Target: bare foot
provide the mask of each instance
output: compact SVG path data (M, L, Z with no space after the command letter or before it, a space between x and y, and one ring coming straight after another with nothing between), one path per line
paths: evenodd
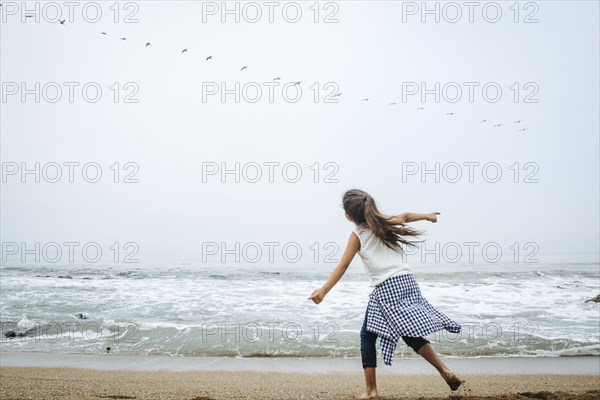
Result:
M442 373L442 376L452 391L456 391L461 385L464 381L458 378L453 372L449 371Z
M377 392L373 392L369 393L366 392L359 396L356 396L355 399L378 399L378 397Z

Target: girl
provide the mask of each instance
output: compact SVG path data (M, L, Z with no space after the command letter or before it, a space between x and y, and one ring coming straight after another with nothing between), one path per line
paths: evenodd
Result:
M460 325L432 307L422 295L409 267L403 260L403 251L401 244L415 247L415 242L406 241L402 236L417 236L424 233L405 226L406 223L422 220L437 222L437 212L426 214L404 213L394 216L388 216L379 212L373 198L362 190L354 189L346 192L343 197L343 206L347 219L357 225L350 236L346 249L339 263L325 284L313 292L308 298L318 305L341 278L347 269L354 256L358 252L370 277L373 290L370 296L360 334L362 362L367 391L359 398L377 398L376 375L376 339L380 336L380 343L385 365L391 365L397 341L402 338L404 342L436 368L453 391L457 390L462 382L440 359L424 336L443 329L456 333L460 332Z

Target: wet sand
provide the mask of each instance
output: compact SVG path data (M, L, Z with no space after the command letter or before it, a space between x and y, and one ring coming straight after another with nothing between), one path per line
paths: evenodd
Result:
M363 391L363 379L361 373L292 373L233 371L190 371L180 372L152 371L100 370L64 368L4 367L0 370L0 399L185 399L189 400L232 399L351 399ZM600 398L600 375L460 375L466 381L458 391L452 393L445 382L437 375L394 375L384 374L377 377L381 399L449 399L453 400L500 399L513 400L538 399L561 400L595 400Z

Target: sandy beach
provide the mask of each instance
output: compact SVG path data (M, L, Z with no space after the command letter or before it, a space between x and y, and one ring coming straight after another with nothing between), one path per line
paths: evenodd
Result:
M188 400L235 399L351 399L362 392L364 382L357 359L329 358L300 359L296 358L177 357L110 354L63 354L24 352L0 352L0 400L17 399L184 399ZM381 398L386 399L537 399L600 399L600 359L596 357L491 357L475 358L462 357L444 359L466 383L456 392L452 392L433 368L422 359L401 358L393 366L379 368L378 383Z
M0 399L16 399L186 399L190 400L231 399L350 399L361 393L363 381L360 373L346 374L282 373L201 371L189 372L139 371L105 371L65 368L9 368L0 368ZM466 383L456 392L451 392L440 377L432 375L422 376L403 375L399 376L384 375L379 377L380 396L384 399L438 399L442 398L457 399L569 399L594 400L600 397L600 377L594 376L536 375L519 376L501 375L462 375Z

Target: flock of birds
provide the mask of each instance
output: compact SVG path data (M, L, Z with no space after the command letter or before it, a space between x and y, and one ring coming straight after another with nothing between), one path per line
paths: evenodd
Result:
M522 120L515 120L512 124L518 126L518 131L523 132L529 129L525 127L521 127ZM491 128L499 128L503 126L503 123L494 123ZM209 55L205 58L205 62L207 62L214 59L212 55ZM245 65L240 68L240 72L247 70L250 66ZM181 50L181 54L188 53L190 49L185 48ZM339 97L344 93L338 92L331 97ZM364 102L368 102L371 98L363 98L359 101ZM453 112L446 112L446 116L452 116L456 114ZM31 18L35 16L31 14L26 14L24 18ZM390 102L387 106L394 106L399 103L394 102ZM283 78L279 76L272 79L274 81L278 81ZM66 20L59 20L59 25L64 25ZM295 85L300 85L303 81L297 81L292 83ZM152 45L151 42L146 42L144 47L148 47ZM418 111L422 111L426 108L422 106L417 108ZM482 119L479 123L485 123L489 121L486 119ZM125 37L120 37L119 40L125 41L128 39ZM101 35L108 35L108 32L100 32ZM0 6L2 6L1 2Z

